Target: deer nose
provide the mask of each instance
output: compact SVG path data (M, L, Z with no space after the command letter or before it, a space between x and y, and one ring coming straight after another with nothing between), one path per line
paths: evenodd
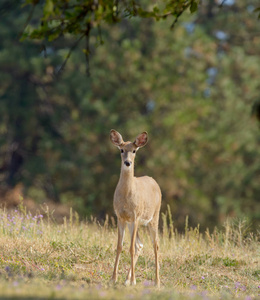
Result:
M132 163L126 160L124 163L127 167L130 167L131 164Z

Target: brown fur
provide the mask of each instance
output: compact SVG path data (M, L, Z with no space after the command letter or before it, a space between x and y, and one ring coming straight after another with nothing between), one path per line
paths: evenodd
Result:
M131 244L130 248L131 260L131 266L126 279L126 285L130 284L132 285L136 284L134 268L139 255L143 247L138 234L138 225L143 224L148 226L154 247L156 272L156 284L159 288L160 283L159 274L158 249L158 225L161 202L161 193L160 188L156 181L152 178L147 176L139 177L134 177L134 163L136 152L139 148L144 146L148 140L148 136L146 132L141 133L135 140L134 142L124 142L121 135L116 130L111 130L110 135L111 142L121 150L121 171L119 181L116 188L114 196L114 209L118 219L118 240L116 260L112 279L115 283L117 280L117 276L119 257L122 250L124 234L126 225L128 225L131 235Z

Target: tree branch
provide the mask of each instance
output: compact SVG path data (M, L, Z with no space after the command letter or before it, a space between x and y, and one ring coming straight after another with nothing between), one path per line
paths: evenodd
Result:
M59 69L56 74L56 77L58 77L64 68L73 51L78 45L83 38L84 38L85 34L86 33L82 34L78 40L73 44L68 53L65 60L64 61Z
M18 35L19 40L22 36L26 28L30 22L33 16L36 4L33 4L28 16L24 25L22 29Z

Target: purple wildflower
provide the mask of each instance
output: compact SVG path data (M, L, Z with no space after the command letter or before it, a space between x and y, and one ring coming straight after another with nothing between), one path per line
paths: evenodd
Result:
M238 289L240 286L240 282L236 282L235 285L235 289Z
M100 297L105 297L106 296L106 292L104 291L100 291L99 294Z
M150 286L152 284L147 280L145 280L143 284L145 286Z
M242 286L241 289L242 291L246 291L246 286Z

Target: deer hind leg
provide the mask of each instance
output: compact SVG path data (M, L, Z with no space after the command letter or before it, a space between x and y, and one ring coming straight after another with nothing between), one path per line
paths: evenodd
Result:
M124 222L120 222L118 219L118 235L117 252L115 262L114 269L112 277L112 282L116 283L117 279L118 267L120 255L122 251L124 235L125 234L125 230L126 224Z
M150 234L154 248L155 260L155 284L158 288L160 287L159 270L159 262L158 257L159 245L158 228L158 221L156 221L152 220L152 221L148 226Z
M135 244L135 248L134 260L133 262L135 268L135 266L137 261L143 247L143 245L141 241L137 230ZM131 268L130 266L126 279L125 284L126 286L130 285L131 273ZM131 236L132 237L134 226L133 228L133 223L128 225Z

